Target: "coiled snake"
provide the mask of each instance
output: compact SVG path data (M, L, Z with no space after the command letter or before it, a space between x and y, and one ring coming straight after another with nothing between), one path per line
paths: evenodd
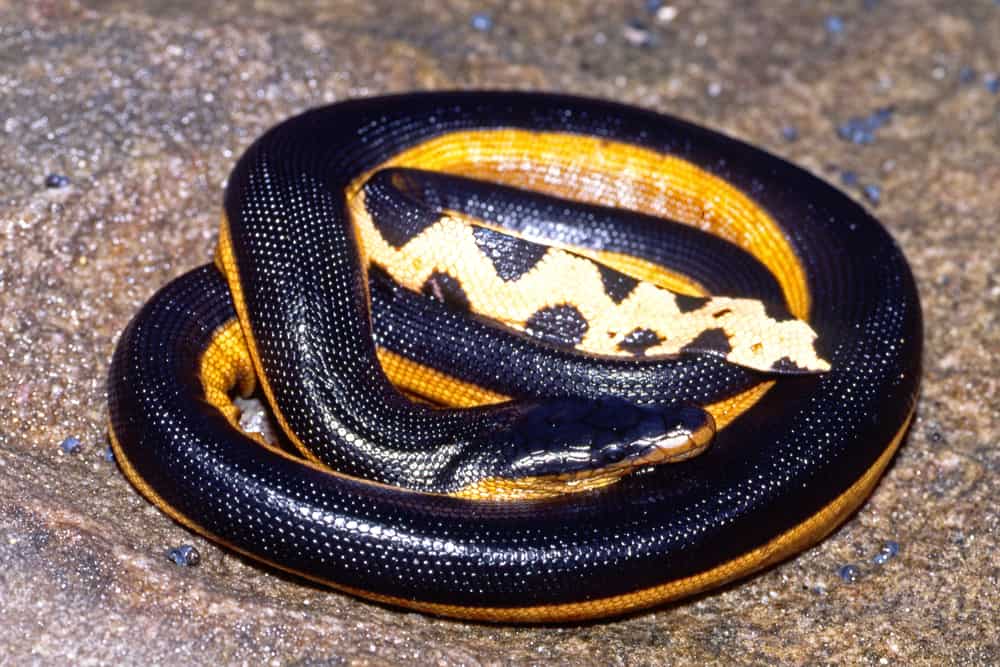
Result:
M542 94L466 92L417 94L349 101L303 113L269 131L246 151L229 178L217 261L178 278L155 295L124 331L114 356L109 379L110 433L120 467L143 494L180 523L243 554L356 595L436 614L495 621L552 622L618 615L704 590L769 565L820 540L861 504L892 457L913 414L920 371L921 313L910 269L888 234L860 207L815 177L761 150L680 120L608 102ZM267 398L288 442L274 445L240 431L231 394L255 391Z

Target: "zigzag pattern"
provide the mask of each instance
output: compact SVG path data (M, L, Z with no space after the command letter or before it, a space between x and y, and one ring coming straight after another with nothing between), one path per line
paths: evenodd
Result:
M410 229L406 243L390 243L387 238L399 239L391 230L392 220L375 218L366 206L364 191L359 189L351 200L351 212L367 261L382 268L403 287L435 297L551 343L590 354L613 357L670 357L686 353L706 353L721 356L731 363L759 371L785 373L822 372L831 368L815 349L816 332L800 319L776 320L767 314L764 304L756 300L721 297L694 297L670 291L650 282L638 280L573 251L544 245L493 229L481 221L450 212L430 221L418 233Z

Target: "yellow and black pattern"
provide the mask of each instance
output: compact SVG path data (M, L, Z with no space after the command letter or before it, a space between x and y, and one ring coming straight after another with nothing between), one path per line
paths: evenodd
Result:
M183 525L255 559L359 596L437 614L503 622L552 622L618 615L718 586L789 556L822 538L863 502L899 445L911 416L920 372L920 307L905 259L879 224L848 199L808 174L757 149L668 117L604 102L535 94L438 93L353 101L315 110L278 126L249 148L231 175L217 261L162 288L124 331L108 379L112 442L124 473L145 496ZM296 456L238 431L231 395L255 390L266 395ZM389 180L425 203L397 226L383 224L370 187ZM717 323L725 309L746 313L743 325ZM666 322L665 313L703 317L696 326ZM409 253L422 244L447 251L427 257ZM439 190L430 172L456 179ZM528 288L530 299L508 293L513 284Z
M385 270L396 282L412 290L434 295L515 329L590 354L610 356L676 356L682 353L715 353L731 363L766 372L827 371L830 365L817 354L814 344L816 335L807 323L794 319L774 320L759 300L684 295L629 276L576 253L523 239L484 226L482 221L455 214L413 216L426 219L426 226L411 226L400 234L397 218L371 216L361 189L352 201L351 209L367 261Z

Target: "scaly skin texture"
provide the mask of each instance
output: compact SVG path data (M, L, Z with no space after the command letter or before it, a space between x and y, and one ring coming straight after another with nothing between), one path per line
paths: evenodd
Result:
M311 111L272 130L246 152L229 181L222 260L230 292L214 268L202 268L167 287L146 306L121 337L110 377L111 426L116 450L126 474L146 496L185 525L252 557L356 594L434 613L502 621L542 622L616 615L709 588L745 574L821 539L866 497L900 441L913 409L919 377L921 330L919 305L908 266L882 227L848 199L807 173L752 147L674 119L603 102L539 95L459 93L360 100ZM820 334L818 352L832 364L827 374L782 379L746 400L736 400L762 385L762 376L709 357L631 361L620 367L468 320L444 304L417 299L371 277L374 319L368 318L368 283L346 213L348 198L365 176L382 165L438 169L561 195L571 191L586 202L672 218L732 240L769 270L793 315L807 320ZM740 404L739 412L705 452L681 464L658 466L595 491L545 501L488 502L403 490L368 481L386 474L388 462L366 454L368 436L399 449L464 420L447 412L443 425L399 397L379 366L376 345L417 365L449 369L463 383L504 395L625 399L658 406ZM218 335L238 317L246 342L226 365L229 384L244 382L253 367L282 424L309 452L340 470L336 474L245 437L208 400L202 360L217 354ZM601 248L616 258L655 262L660 252L624 230L613 229ZM712 293L735 278L699 268L690 277ZM340 427L366 435L353 449L337 446ZM571 135L561 150L542 151L544 135Z

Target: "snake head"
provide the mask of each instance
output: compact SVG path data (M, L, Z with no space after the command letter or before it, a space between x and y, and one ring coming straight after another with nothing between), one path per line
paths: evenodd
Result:
M531 405L510 426L510 457L504 473L465 487L456 494L463 497L517 499L545 498L607 486L629 474L653 465L682 461L700 454L713 440L716 428L711 414L695 406L656 407L639 405L618 399L552 399Z

